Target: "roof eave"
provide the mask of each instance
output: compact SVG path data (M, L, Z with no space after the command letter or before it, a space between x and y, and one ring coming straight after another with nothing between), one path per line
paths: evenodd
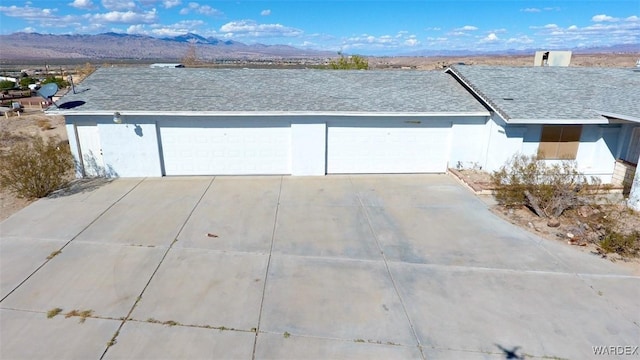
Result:
M576 119L514 119L510 119L509 124L532 124L553 125L573 125L596 124L608 124L610 123L608 119L604 117L598 118Z
M374 112L316 111L209 111L175 111L171 112L165 111L123 111L117 111L123 116L150 116L163 117L174 116L197 117L229 116L232 117L248 116L259 117L270 117L274 116L287 117L312 116L374 117L434 117L457 116L484 117L490 116L489 111L453 112ZM112 116L115 111L106 110L86 111L68 111L48 110L45 114L52 115L79 116Z
M639 117L623 114L614 113L597 110L593 110L602 116L609 118L613 118L627 121L640 123L640 117Z

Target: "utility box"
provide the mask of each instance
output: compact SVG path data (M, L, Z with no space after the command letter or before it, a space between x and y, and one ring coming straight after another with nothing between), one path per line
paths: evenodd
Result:
M534 66L569 66L571 60L572 52L570 51L536 51L534 61Z

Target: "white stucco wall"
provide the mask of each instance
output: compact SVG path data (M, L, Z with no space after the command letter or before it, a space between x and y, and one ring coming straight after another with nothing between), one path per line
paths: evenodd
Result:
M629 207L637 211L640 211L640 166L637 166L634 178L627 203ZM640 156L637 160L637 164L640 164Z
M326 169L326 123L318 121L293 120L291 126L291 152L292 158L291 171L292 175L304 176L315 175L325 175Z
M82 170L82 166L80 162L79 149L75 129L75 124L67 122L65 125L67 133L70 149L74 159L75 164L74 169L75 167L75 175L78 179L83 176Z
M523 142L528 128L525 126L506 125L496 114L488 122L488 129L486 138L487 144L487 152L484 169L490 172L498 170L503 164L515 154L523 152Z
M595 177L600 179L604 183L611 183L616 158L615 156L618 151L619 134L621 127L608 127L600 125L584 125L576 159L579 171L589 177Z
M603 183L611 183L616 158L621 148L620 140L623 127L619 125L608 126L604 125L584 125L576 158L579 170L587 176L599 178ZM537 155L542 129L542 125L537 124L527 125L507 125L499 118L495 116L489 120L487 134L488 147L484 169L488 171L495 171L516 153L528 155Z
M488 144L487 140L491 126L489 122L487 117L472 117L468 118L458 118L454 120L452 126L451 147L449 167L466 169L473 168L477 169L486 167Z

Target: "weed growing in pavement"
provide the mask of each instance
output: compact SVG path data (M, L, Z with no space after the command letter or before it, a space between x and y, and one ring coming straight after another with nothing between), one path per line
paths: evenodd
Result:
M53 259L53 258L58 255L63 251L59 250L58 250L51 252L47 257L46 259L49 260Z
M47 318L52 318L56 316L62 312L64 310L60 308L56 308L49 310L47 313Z

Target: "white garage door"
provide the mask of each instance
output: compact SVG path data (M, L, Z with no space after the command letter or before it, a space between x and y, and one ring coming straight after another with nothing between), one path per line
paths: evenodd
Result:
M437 173L446 171L449 154L451 123L442 121L428 120L414 120L410 119L378 120L373 119L364 121L350 120L345 122L339 121L328 124L327 145L327 173Z
M267 174L290 174L291 142L290 123L279 121L250 122L239 120L208 122L195 120L190 122L180 121L160 123L160 135L164 166L166 175L244 175Z

